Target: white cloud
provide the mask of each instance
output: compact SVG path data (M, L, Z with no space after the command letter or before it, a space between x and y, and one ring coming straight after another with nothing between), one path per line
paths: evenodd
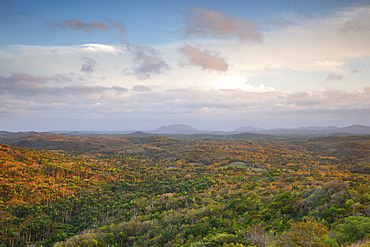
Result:
M341 28L344 23L358 18L366 13L370 17L370 7L356 9L347 9L347 12L339 11L331 16L321 17L314 19L293 18L289 21L293 24L282 27L275 27L275 29L265 30L263 43L252 45L240 43L231 44L225 49L220 49L237 67L241 66L251 71L264 68L268 66L275 69L289 69L299 71L339 71L349 60L370 56L370 32L363 29L356 30L349 35L345 35L339 34L337 30Z
M257 85L259 86L254 86L248 83L247 84L247 79L239 76L223 76L216 82L215 87L217 89L240 89L245 91L254 92L262 92L275 91L275 89L271 87L266 86L263 84Z

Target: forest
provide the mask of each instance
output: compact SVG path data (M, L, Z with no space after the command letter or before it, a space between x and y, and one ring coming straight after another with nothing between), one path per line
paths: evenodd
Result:
M0 140L0 246L52 246L59 247L82 246L123 246L254 247L303 246L307 247L334 246L370 246L370 135L286 136L259 135L247 133L227 136L207 135L160 136L153 135L83 136L58 135L49 133L9 133L1 132Z

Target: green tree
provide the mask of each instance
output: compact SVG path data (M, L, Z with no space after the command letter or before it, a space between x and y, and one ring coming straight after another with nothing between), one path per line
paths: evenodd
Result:
M323 241L327 238L328 228L322 224L317 222L313 218L309 218L304 222L295 222L291 223L291 230L281 235L280 242L279 246L286 247L294 247L298 246L305 247L321 247L330 246Z
M337 232L339 232L338 236L336 237L339 243L351 243L356 241L361 240L367 237L370 237L370 219L369 217L359 216L350 216L348 217L343 219L341 223L338 224L335 228Z

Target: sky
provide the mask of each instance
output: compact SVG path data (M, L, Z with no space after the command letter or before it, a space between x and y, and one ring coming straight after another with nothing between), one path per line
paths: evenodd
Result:
M234 130L238 127L249 126L268 128L291 128L313 126L335 126L342 127L354 124L370 125L370 1L326 0L266 0L262 1L246 0L153 0L130 1L126 0L84 1L17 0L9 1L0 1L0 130L13 131L94 130L106 131L149 130L172 124L186 124L201 130Z

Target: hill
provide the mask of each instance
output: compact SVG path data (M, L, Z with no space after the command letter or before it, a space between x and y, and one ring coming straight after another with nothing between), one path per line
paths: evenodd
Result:
M167 126L162 126L152 131L148 131L149 133L160 134L192 134L199 133L200 131L188 125L180 124L175 124Z
M289 246L293 243L298 246L308 241L305 237L321 246L344 246L365 239L370 232L369 222L370 190L370 136L331 136L296 138L278 137L270 142L271 136L245 133L221 136L213 140L211 135L206 135L201 139L182 139L159 136L149 136L136 133L132 136L106 137L81 137L50 134L30 133L26 135L7 135L2 139L38 149L23 148L0 144L0 246L127 246Z
M275 135L324 135L341 134L366 135L370 135L370 126L358 125L351 125L351 126L339 128L335 126L319 126L303 127L287 129L265 129L257 128L249 126L245 127L240 127L235 130L237 132L246 132L266 134Z

